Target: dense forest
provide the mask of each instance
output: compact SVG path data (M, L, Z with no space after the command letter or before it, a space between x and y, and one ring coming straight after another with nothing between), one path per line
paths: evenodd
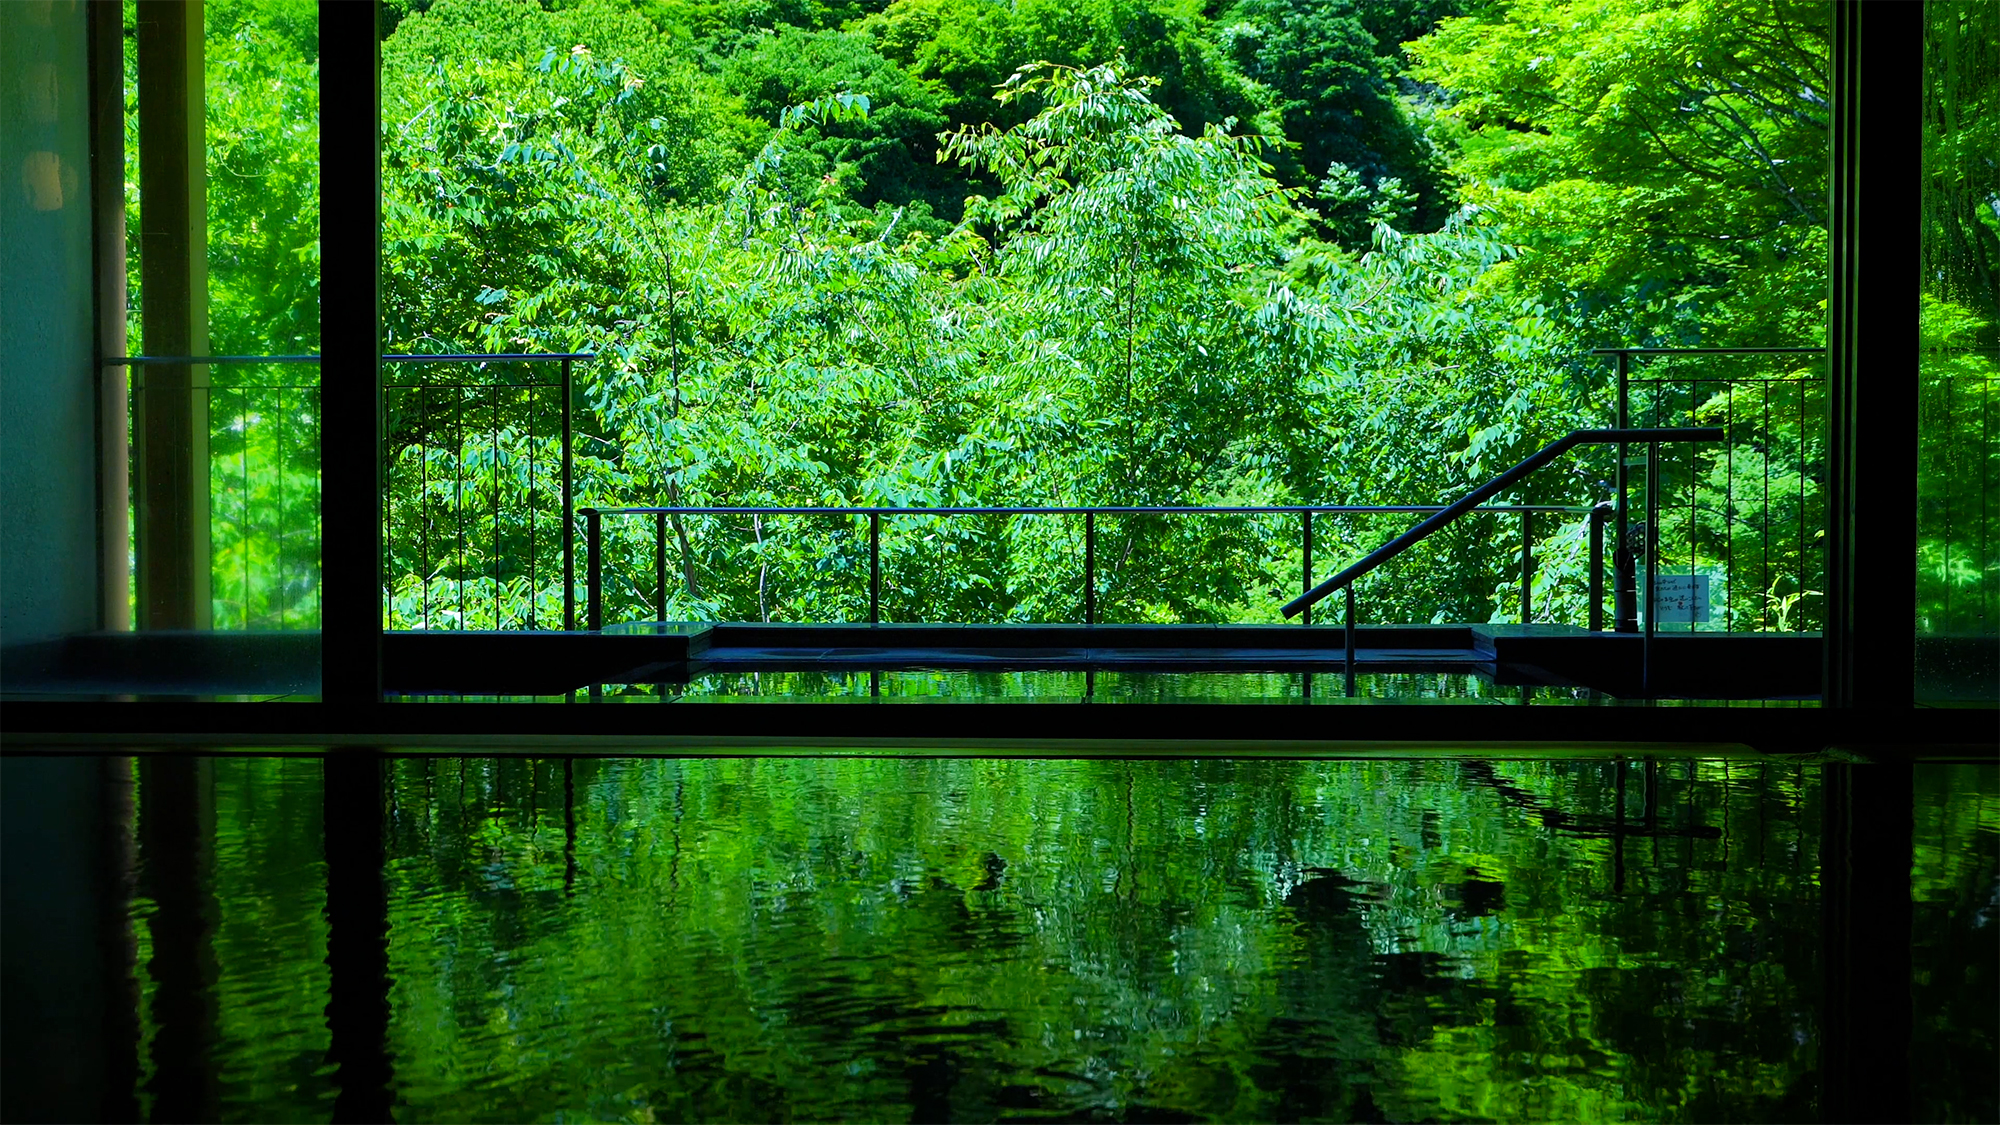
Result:
M586 505L1439 504L1572 428L1611 424L1617 387L1603 346L1818 346L1824 337L1828 6L1789 0L1233 0L812 0L410 0L384 8L384 315L390 352L592 352L576 369L576 501ZM387 378L391 625L513 628L560 619L559 424L551 364L392 365ZM1983 509L2000 484L1991 435L2000 186L1995 174L1995 6L1933 5L1936 89L1927 92L1926 325L1934 430L1925 565L1934 629L1991 630L2000 581ZM1715 576L1711 628L1811 628L1818 584L1820 360L1785 356L1635 360L1634 424L1726 424L1725 447L1668 450L1661 565ZM212 346L217 353L316 352L316 8L307 0L214 0L208 5ZM853 620L865 596L866 543L853 519L695 516L608 521L610 618ZM317 535L294 534L316 503L312 446L268 425L272 401L253 375L216 398L216 621L243 627L313 619ZM1300 583L1299 516L1109 518L1100 523L1098 605L1113 620L1269 620ZM1080 520L893 519L884 526L884 614L890 620L1076 620L1081 606ZM1519 519L1471 518L1361 587L1370 620L1511 620L1519 614ZM1585 507L1608 499L1612 457L1600 450L1542 474L1509 500L1577 508L1536 522L1537 619L1582 622ZM1409 516L1320 516L1320 576L1407 526ZM663 543L673 581L655 585Z

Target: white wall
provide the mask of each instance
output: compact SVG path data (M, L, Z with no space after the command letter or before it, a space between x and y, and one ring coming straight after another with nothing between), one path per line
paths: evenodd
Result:
M96 467L92 338L93 310L86 5L79 0L5 0L0 3L0 643L10 647L94 628L97 622Z

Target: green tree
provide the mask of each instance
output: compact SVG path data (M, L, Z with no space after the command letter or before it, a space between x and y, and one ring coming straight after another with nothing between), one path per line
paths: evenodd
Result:
M1229 26L1220 34L1224 46L1244 74L1272 92L1273 109L1291 145L1278 162L1287 183L1305 186L1346 173L1371 189L1413 192L1413 209L1401 217L1406 229L1436 230L1453 208L1441 161L1392 83L1400 68L1393 41L1384 53L1376 29L1370 26L1368 5L1346 0L1240 0L1228 11ZM1367 230L1342 221L1330 200L1326 210L1340 240L1351 246L1367 246ZM1386 34L1420 30L1398 20L1402 27Z
M1497 215L1509 239L1534 248L1505 267L1495 281L1557 309L1604 344L1794 345L1814 343L1823 333L1828 6L1815 0L1618 0L1608 3L1524 0L1443 22L1435 33L1411 44L1417 78L1443 87L1453 100L1442 119L1461 128L1453 171L1466 183L1464 200Z

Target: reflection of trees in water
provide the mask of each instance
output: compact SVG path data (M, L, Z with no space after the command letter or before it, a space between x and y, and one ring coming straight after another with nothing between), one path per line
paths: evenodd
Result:
M1911 1052L1917 1120L2000 1121L2000 1099L1992 1079L1995 1058L2000 1056L2000 783L2000 769L1990 764L1933 765L1917 770L1913 859L1913 968L1915 1025Z
M1620 768L1608 761L1500 762L416 759L393 761L386 818L394 1086L401 1103L438 1116L902 1117L1231 1118L1662 1117L1749 1119L1812 1114L1818 797L1813 770L1786 764L1669 760ZM225 923L214 936L224 987L259 987L304 973L302 958L227 920L234 903L262 901L274 927L285 895L245 896L316 862L318 830L233 799L219 810L217 836L269 838L258 865L218 850ZM1948 960L1978 946L1978 895L1992 893L1994 817L1938 824L1918 854ZM291 1034L276 1009L224 1015L224 1098L284 1099L281 1068L240 1045ZM307 1002L299 1026L323 1027Z
M1403 1080L1391 1057L1448 1029L1508 1021L1496 1056L1609 1058L1618 1048L1540 1025L1575 1022L1548 980L1567 969L1531 943L1489 971L1466 951L1379 950L1366 916L1404 904L1388 844L1408 858L1451 850L1455 858L1417 871L1429 924L1464 930L1511 925L1522 863L1603 867L1576 849L1611 842L1620 819L1612 809L1617 785L1609 762L1540 779L1559 783L1547 798L1488 768L1273 763L854 763L660 763L654 773L594 762L578 762L580 857L606 853L592 826L616 822L618 847L636 860L649 845L649 793L679 792L691 831L666 862L679 865L677 910L726 951L727 983L702 956L669 971L686 988L721 992L762 1018L739 1024L720 993L691 1008L706 1044L733 1039L732 1059L771 1056L772 1018L800 1058L870 1058L906 1077L896 1100L948 1097L959 1115L1007 1106L1368 1117L1386 1111L1375 1100ZM1633 1008L1648 1023L1663 986L1605 986L1581 1008ZM1722 834L1703 822L1652 823L1639 811L1628 831L1708 844ZM1320 864L1351 833L1376 841L1358 863ZM792 1105L861 1096L787 1086ZM1460 860L1465 825L1492 837ZM963 1032L984 1014L999 1020L977 1035ZM593 884L592 862L581 857L580 889ZM1520 840L1539 842L1531 855L1506 854ZM668 931L648 959L678 944ZM1582 909L1578 923L1611 920Z

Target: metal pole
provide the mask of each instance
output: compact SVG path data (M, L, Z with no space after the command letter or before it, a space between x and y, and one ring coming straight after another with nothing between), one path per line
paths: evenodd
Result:
M1603 631L1604 563L1604 524L1611 511L1608 505L1601 503L1591 509L1589 516L1589 590L1588 627L1590 631Z
M1658 524L1659 442L1649 442L1648 447L1646 481L1646 523L1645 530L1646 576L1644 595L1644 634L1642 644L1642 693L1650 699L1653 691L1651 651L1656 627L1656 603L1659 529Z
M1309 509L1303 513L1302 524L1302 592L1310 591L1313 584L1313 521L1314 513ZM1311 626L1311 607L1307 606L1302 613L1302 625Z
M320 56L328 65L321 77L320 151L326 158L321 177L320 324L322 328L319 465L322 699L328 708L380 703L385 601L383 423L380 298L380 103L377 4L328 4L318 13ZM141 285L148 306L159 294L149 285ZM167 343L148 332L141 338L149 345ZM196 10L189 13L199 34L202 15ZM142 237L141 263L149 252Z
M1095 513L1088 510L1085 514L1085 549L1084 572L1085 594L1085 623L1093 626L1096 622L1096 599L1094 558L1095 530L1094 521Z
M1617 538L1614 549L1614 630L1620 632L1632 632L1637 630L1637 600L1635 568L1630 533L1628 445L1621 442L1617 447L1617 462L1615 468L1615 517ZM1630 354L1622 351L1616 354L1617 383L1616 404L1616 425L1619 430L1629 429L1629 394Z
M1358 654L1357 646L1355 596L1351 585L1345 588L1345 607L1346 611L1345 630L1345 694L1350 698L1356 695L1356 666Z
M586 508L582 510L586 526L587 569L586 574L587 612L587 628L594 633L602 629L602 570L601 547L601 514L596 508Z
M1521 578L1521 621L1524 625L1532 623L1532 613L1531 608L1534 566L1532 551L1532 526L1533 512L1524 509L1521 513L1522 537Z
M869 621L871 625L879 623L880 565L879 540L880 522L880 511L869 512L870 526L870 577L869 600Z
M665 613L667 590L667 571L666 552L667 548L666 513L655 513L656 563L656 611L661 621L665 620Z
M575 540L572 440L573 406L572 379L572 360L564 359L561 364L561 468L563 547L563 589L564 629L572 632L575 627L575 599L574 564Z

